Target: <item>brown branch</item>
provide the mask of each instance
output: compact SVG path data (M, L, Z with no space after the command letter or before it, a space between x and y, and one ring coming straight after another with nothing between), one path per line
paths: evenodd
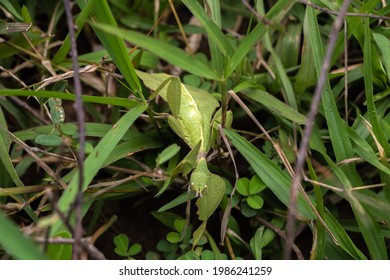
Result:
M269 228L286 241L286 245L288 241L287 240L288 238L285 231L282 230L266 220L258 216L256 216L255 219ZM291 244L292 250L296 253L297 257L299 260L303 260L304 258L302 253L297 245L293 242Z
M297 200L300 186L302 179L303 170L310 138L312 131L316 114L317 114L321 99L321 95L324 89L327 78L327 74L330 67L330 63L337 39L338 34L342 26L344 18L351 0L345 0L343 3L331 30L324 60L317 85L314 94L311 104L309 114L308 114L304 130L297 157L296 165L294 171L295 175L292 181L290 193L290 198L288 212L287 216L286 233L287 234L286 245L284 252L284 259L290 259L291 251L291 246L295 237L295 219L297 215Z
M258 20L262 22L266 25L268 26L272 26L273 24L272 22L265 17L261 15L251 6L247 0L242 0L242 3L255 15Z
M79 73L78 57L75 32L75 26L72 15L70 1L68 0L63 0L71 42L71 52L74 75L73 82L74 80L74 87L76 98L74 105L74 108L77 113L77 119L79 138L78 165L78 192L76 196L74 205L75 207L76 224L74 233L75 243L73 250L73 259L79 259L81 256L81 239L83 234L82 223L82 210L83 184L84 180L83 176L84 170L85 148L85 121L82 97L82 91Z
M91 239L89 236L78 241L85 250L95 259L100 260L106 260L106 259L102 252L100 252L91 242L90 243ZM40 237L34 239L35 242L39 243L60 244L73 244L75 247L76 241L75 239L61 238L62 237L50 238L47 239Z

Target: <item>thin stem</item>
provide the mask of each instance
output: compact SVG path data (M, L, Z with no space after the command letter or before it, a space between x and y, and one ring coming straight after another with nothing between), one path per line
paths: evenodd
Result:
M294 171L295 175L293 178L291 186L289 206L287 217L286 232L286 246L284 252L284 259L290 259L293 241L295 238L295 218L297 215L297 200L299 191L299 187L301 183L303 170L310 138L312 131L315 119L321 99L321 95L324 89L332 56L335 46L338 34L343 24L343 21L348 7L350 3L350 0L345 0L343 3L341 8L334 23L329 37L329 41L327 45L324 61L319 78L311 104L310 109L305 126L297 157L296 165Z
M81 221L82 219L82 199L83 193L82 189L84 180L83 176L84 170L85 148L85 124L84 111L82 97L82 89L79 74L78 56L77 49L75 31L75 26L72 15L70 1L68 0L63 0L71 42L71 52L74 75L74 87L76 98L74 105L74 108L77 113L77 119L79 138L78 165L78 193L75 200L75 206L76 224L74 230L75 245L73 249L73 259L80 259L81 255L81 240L83 232Z

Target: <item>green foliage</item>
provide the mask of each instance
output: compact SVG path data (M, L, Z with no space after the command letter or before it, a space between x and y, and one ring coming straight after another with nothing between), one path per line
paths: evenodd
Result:
M143 216L153 215L160 227L145 229L159 236L155 240L137 239L137 243L130 242L131 233L121 230L128 227L128 217L117 221L121 234L116 234L108 254L114 253L123 258L214 260L229 259L279 259L283 250L288 210L295 206L290 197L296 159L305 124L313 126L296 204L296 224L306 229L297 236L301 240L314 240L294 251L313 259L388 259L390 196L390 116L389 112L390 74L388 19L379 17L387 15L388 9L373 1L352 1L348 11L360 16L347 16L336 40L316 118L312 123L306 124L315 89L322 72L331 31L342 1L315 1L322 9L295 1L254 1L255 14L239 0L202 1L193 0L173 1L180 23L169 13L157 22L165 9L172 9L168 1L160 1L158 10L154 1L134 1L126 5L119 1L76 0L78 9L73 9L77 42L84 42L78 57L82 87L83 112L74 109L75 93L70 38L61 1L46 1L45 9L33 1L3 0L1 6L0 32L3 40L0 45L0 245L2 258L27 259L70 259L75 246L72 242L48 244L46 253L33 240L72 239L78 216L86 227L84 239L93 242L113 229L110 222L97 226L111 211L128 214L126 207L142 211ZM82 133L86 136L86 158L83 165L83 181L79 181L79 140ZM78 131L77 114L85 114L85 131ZM195 25L186 18L195 17L199 24ZM231 91L239 97L230 98ZM232 159L234 155L238 175Z
M129 238L124 234L118 234L118 235L114 237L113 241L115 245L115 246L114 250L116 254L122 257L125 257L129 259L133 259L134 256L138 254L142 251L142 247L141 245L137 243L133 244L130 244Z
M61 137L57 135L38 135L34 140L35 143L40 145L47 146L51 147L49 146L55 147L59 146L64 143L63 142Z
M173 157L180 151L180 146L179 146L176 144L172 144L166 148L157 156L156 161L156 166L160 166L161 165L172 158Z
M17 226L10 220L2 214L0 214L0 223L2 227L0 234L0 243L3 248L12 256L16 259L29 260L42 260L47 258L41 251L36 244L35 244L29 239L24 236L19 230Z
M237 183L237 190L242 196L246 197L246 202L251 208L256 209L261 209L264 203L264 201L262 197L261 197L259 193L266 188L266 186L256 174L255 177L254 175L250 181L248 178L240 178Z
M70 260L72 256L72 245L70 244L49 244L46 253L49 258L53 260ZM61 232L54 237L58 237L66 239L70 239L71 237L70 233L63 231L65 232Z

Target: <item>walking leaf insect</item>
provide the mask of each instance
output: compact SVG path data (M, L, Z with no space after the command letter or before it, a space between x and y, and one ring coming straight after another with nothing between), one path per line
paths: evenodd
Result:
M68 145L74 146L78 143L73 143L72 139L62 131L61 126L65 121L65 112L62 106L62 99L58 98L49 98L43 105L52 122L54 126L53 131L48 135L42 134L37 136L35 140L36 143L45 146L59 146L64 143L64 139ZM52 90L54 91L63 92L67 89L68 84L67 80L61 80L54 84ZM53 134L56 129L60 135ZM48 104L48 109L46 105L46 104Z
M167 118L170 126L175 133L182 138L189 147L197 150L197 156L195 160L191 156L189 160L192 165L195 174L191 177L196 180L190 180L194 190L200 195L205 189L205 184L200 184L200 180L204 180L206 174L206 178L209 172L207 167L206 156L210 148L211 122L212 117L215 110L219 105L217 100L206 92L193 90L189 91L186 86L180 83L180 79L166 74L148 74L138 71L139 76L144 80L145 85L155 90L159 88L161 97L167 101L171 109L172 115ZM161 88L163 84L164 88Z
M54 147L59 146L63 144L63 140L61 136L66 137L66 136L62 131L60 124L64 123L65 119L65 114L64 110L62 106L62 99L58 98L49 98L47 102L49 106L50 118L54 126L53 130L49 135L45 134L39 134L35 139L35 143L41 145L50 147ZM60 135L52 134L56 129Z
M172 115L168 116L168 122L173 131L192 149L187 157L182 161L186 162L177 166L182 170L176 170L175 174L181 172L186 175L192 170L190 178L190 183L191 187L200 198L197 202L199 219L205 222L218 206L225 192L225 181L219 176L210 172L208 168L206 157L210 149L211 143L212 120L216 109L219 105L218 101L211 95L205 91L183 85L178 77L170 76L166 74L148 74L137 70L138 76L142 79L145 85L158 93L168 104L171 110Z
M210 120L207 116L202 114L192 96L188 91L185 86L181 84L179 78L173 77L169 83L167 90L167 101L171 108L172 114L168 119L169 124L176 134L182 138L192 150L199 142L200 144L194 170L191 175L190 182L191 186L196 193L196 196L201 196L207 185L207 179L210 174L207 166L206 157L209 148L210 134Z
M50 109L50 113L51 119L54 125L57 126L65 121L65 114L64 110L62 106L62 99L58 98L50 98L48 101L48 102Z
M64 134L61 129L60 125L65 122L65 112L63 107L62 106L62 99L58 98L48 98L47 102L49 109L45 106L47 112L53 124L55 129L61 134L59 135L64 135ZM54 84L52 90L54 91L61 92L65 92L68 85L68 81L66 80L60 80Z

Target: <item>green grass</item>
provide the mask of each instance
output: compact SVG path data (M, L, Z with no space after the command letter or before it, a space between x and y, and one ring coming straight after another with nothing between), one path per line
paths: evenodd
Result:
M75 112L70 43L62 1L53 1L44 9L27 0L22 8L16 1L4 0L2 4L2 18L9 22L32 22L27 33L1 31L5 39L0 45L0 225L0 257L16 259L70 259L75 245L42 244L43 239L63 238L73 240L81 217L85 230L83 236L97 251L88 251L88 258L183 259L280 259L288 241L288 210L293 211L290 197L297 154L315 89L323 67L329 36L337 36L318 110L313 126L297 199L295 224L303 229L295 239L291 258L322 259L388 259L390 232L390 145L389 85L390 81L388 10L377 1L351 1L345 23L338 35L330 32L341 4L334 1L314 1L322 10L293 1L254 1L255 14L239 1L227 0L205 1L186 0L173 2L183 30L173 15L169 1L161 1L160 10L156 14L153 0L123 6L119 1L78 1L74 11L80 66L94 65L93 72L81 73L83 112ZM196 155L169 127L167 117L171 112L166 101L167 87L162 87L168 75L178 75L202 110L210 108L207 99L219 104L218 113L211 124L213 140L208 166L211 172L223 178L227 186L221 202L215 212L199 221L205 206L186 188ZM82 186L79 182L77 114L85 114L87 147ZM189 41L198 40L199 46L193 54L187 51L183 31ZM228 123L232 113L233 120L217 138L217 123ZM141 227L136 220L153 220L149 228ZM254 188L236 191L236 179L247 188ZM60 77L53 83L46 82L54 73ZM188 23L191 17L198 19L198 27ZM252 121L253 116L262 125L264 132ZM145 32L162 16L150 34ZM229 91L236 93L241 100L230 98ZM59 121L59 114L65 114L65 122ZM240 172L235 175L234 160ZM129 215L134 209L137 216Z

